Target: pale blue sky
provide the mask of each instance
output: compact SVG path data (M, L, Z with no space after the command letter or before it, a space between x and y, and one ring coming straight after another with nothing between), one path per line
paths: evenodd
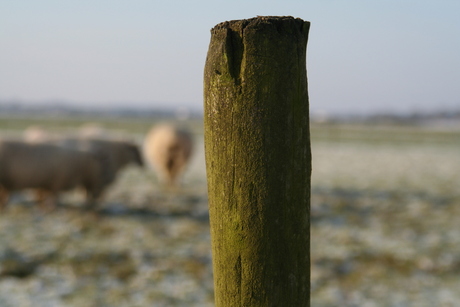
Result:
M202 108L203 68L210 38L210 29L218 23L228 20L250 18L260 15L295 16L311 22L310 36L307 49L307 67L311 112L353 112L388 111L405 112L460 108L460 0L417 1L401 0L374 1L364 0L287 0L277 1L243 0L225 1L198 0L192 1L122 0L40 0L4 0L0 4L0 101L15 99L26 103L35 104L50 100L89 105L167 106L186 106L197 109Z

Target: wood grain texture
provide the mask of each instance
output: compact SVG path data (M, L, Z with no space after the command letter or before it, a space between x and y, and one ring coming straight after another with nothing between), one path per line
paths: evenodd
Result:
M309 110L306 65L306 48L310 23L290 17L258 17L253 19L230 21L219 24L211 30L211 38L204 71L205 145L213 258L213 262L216 306L309 306L310 288L309 228L311 157L309 129Z

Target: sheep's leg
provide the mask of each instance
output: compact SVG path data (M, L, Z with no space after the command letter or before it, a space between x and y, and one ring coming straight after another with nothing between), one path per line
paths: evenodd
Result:
M38 189L36 190L35 191L35 201L38 203L42 203L46 198L46 194L47 194L44 190Z
M93 194L92 192L86 189L84 190L85 194L85 201L84 208L88 210L92 210L96 207L97 199Z
M46 212L53 211L56 207L57 197L56 193L54 193L40 189L35 192L36 197L36 201L41 209L41 210Z
M55 210L57 206L57 195L53 194L51 196L46 199L43 203L43 207L45 211L50 212Z
M0 211L4 211L5 208L8 201L9 196L9 192L3 187L0 186Z

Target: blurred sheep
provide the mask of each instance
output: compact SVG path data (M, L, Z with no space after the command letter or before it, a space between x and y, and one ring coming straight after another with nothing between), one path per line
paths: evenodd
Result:
M143 147L145 158L149 163L157 172L160 180L169 185L172 186L176 185L179 178L181 176L189 162L193 148L193 141L191 133L187 130L170 124L162 124L152 127L146 136Z
M31 126L24 130L23 135L24 140L31 143L37 143L46 141L52 138L53 136L52 134L41 127L39 126Z
M120 136L113 135L107 130L103 128L97 123L89 123L84 125L73 134L61 134L51 133L37 126L32 126L24 131L24 139L30 143L45 143L62 147L67 149L78 150L100 154L106 157L108 167L105 185L107 186L114 182L117 176L122 169L129 164L134 164L140 166L144 165L141 152L138 145Z
M78 130L78 135L85 138L94 138L105 139L110 137L110 133L101 125L97 123L89 122L90 123L83 124Z
M127 141L111 140L82 137L64 137L53 141L53 143L64 148L84 151L104 155L107 160L108 168L105 185L108 185L114 182L119 172L129 164L133 164L142 167L144 164L140 149L135 143Z
M44 143L32 143L16 140L0 140L0 209L4 208L11 192L27 189L35 189L43 202L43 196L49 195L51 204L55 206L59 192L67 191L80 187L85 190L88 204L93 204L102 194L107 175L105 169L106 158L93 153L67 149Z
M84 124L80 127L72 131L67 129L64 133L59 133L50 131L36 125L31 126L24 130L23 135L23 139L29 142L33 143L42 142L46 142L60 139L68 137L77 138L93 139L116 140L128 140L129 138L120 131L116 131L105 129L102 125L97 123L90 122Z
M119 141L127 141L132 138L122 130L106 129L100 124L96 122L88 122L79 127L77 131L77 135L78 137L94 139L99 139Z

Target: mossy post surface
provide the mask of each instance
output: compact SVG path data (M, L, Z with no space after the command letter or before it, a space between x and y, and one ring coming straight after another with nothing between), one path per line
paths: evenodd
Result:
M309 306L310 290L310 234L309 230L311 157L309 130L309 110L306 67L306 48L310 23L290 17L258 17L253 19L229 21L219 24L211 30L211 38L205 66L204 81L205 144L216 306Z

